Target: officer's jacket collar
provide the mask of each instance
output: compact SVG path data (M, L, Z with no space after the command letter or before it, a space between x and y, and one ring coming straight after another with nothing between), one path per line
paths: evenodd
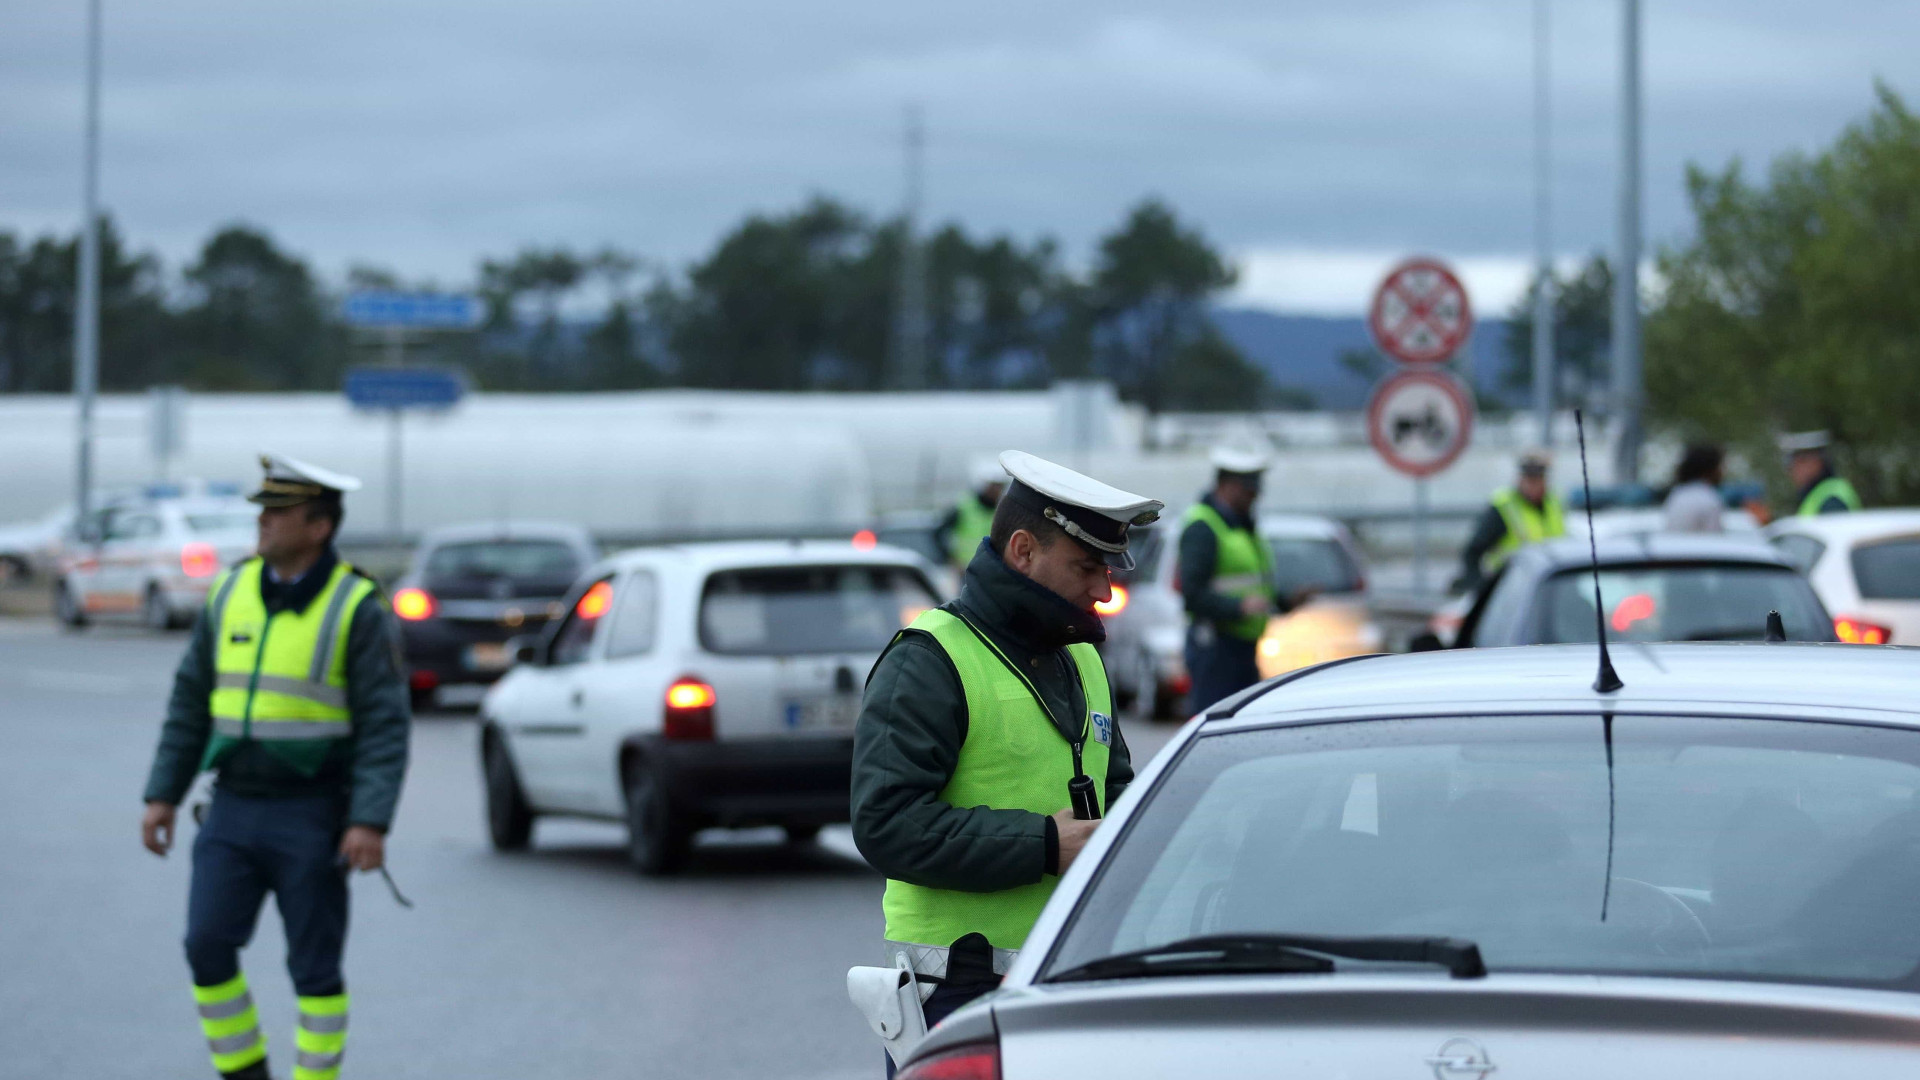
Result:
M1253 526L1251 521L1245 516L1224 505L1211 493L1207 493L1202 497L1202 501L1209 506L1219 515L1229 528L1251 530Z
M337 553L330 544L314 564L298 579L290 583L275 583L268 568L263 565L260 580L262 602L270 613L289 610L298 613L304 611L325 587L339 561Z
M960 598L955 602L964 615L983 624L982 628L995 635L1005 637L1033 652L1046 652L1076 643L1096 643L1105 639L1104 625L1096 614L1076 608L1064 598L1010 568L988 541L984 540L964 573Z

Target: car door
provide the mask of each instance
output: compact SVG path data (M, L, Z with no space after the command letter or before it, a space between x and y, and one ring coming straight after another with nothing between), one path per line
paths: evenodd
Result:
M108 519L104 543L100 551L99 568L90 598L90 611L101 614L122 614L138 612L142 601L143 569L162 529L155 513L140 509L115 510Z
M661 577L651 568L635 568L616 581L610 623L602 632L604 639L600 660L579 667L575 683L580 715L586 726L583 737L564 749L577 751L567 769L582 778L581 811L595 814L620 814L625 808L618 763L620 748L627 737L637 731L657 731L661 724L666 688L677 673L666 670L661 645Z
M569 595L565 614L543 642L541 663L526 671L516 692L512 716L500 718L507 730L522 785L533 805L544 810L580 810L586 805L590 779L580 774L586 728L583 687L587 670L598 661L596 647L614 596L613 575L608 573L578 587Z

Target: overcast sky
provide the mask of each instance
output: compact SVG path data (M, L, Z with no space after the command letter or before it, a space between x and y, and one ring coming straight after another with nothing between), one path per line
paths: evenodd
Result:
M914 4L896 0L666 3L625 0L347 0L294 4L250 0L106 0L103 198L130 237L177 265L221 222L253 221L336 278L355 259L454 285L470 281L475 260L529 243L627 247L662 267L683 267L747 212L787 210L817 191L887 214L900 203L902 110L918 101L928 122L927 211L975 230L1058 236L1074 263L1143 195L1160 194L1234 256L1244 272L1238 299L1283 311L1357 312L1386 261L1416 249L1459 261L1483 312L1510 304L1531 251L1531 0L1312 0ZM1873 78L1920 97L1920 4L1887 0L1645 0L1646 226L1653 242L1685 231L1684 167L1819 147L1871 107ZM84 4L0 0L0 228L69 231L78 219ZM1619 0L1555 0L1556 249L1572 257L1612 243Z

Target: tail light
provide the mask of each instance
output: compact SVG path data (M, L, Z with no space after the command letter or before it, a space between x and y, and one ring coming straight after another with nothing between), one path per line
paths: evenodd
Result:
M220 567L220 560L217 552L212 545L202 542L190 542L183 546L181 553L181 566L183 574L192 578L200 578L209 577L217 573Z
M1094 605L1094 611L1104 617L1112 617L1117 615L1125 609L1129 601L1129 592L1123 585L1114 584L1110 586L1111 595L1108 600L1099 602Z
M1892 629L1856 618L1843 616L1834 618L1834 626L1836 635L1841 642L1860 644L1888 644L1892 636Z
M1650 594L1638 593L1624 597L1616 606L1609 621L1612 629L1619 633L1627 633L1635 623L1652 618L1657 612L1657 603Z
M417 691L429 691L437 688L439 684L439 679L436 673L430 670L415 670L410 673L409 680L410 688Z
M430 593L420 588L410 587L398 590L394 595L392 603L394 612L400 619L410 621L424 620L434 615L437 608L436 602Z
M690 740L711 740L714 736L714 708L717 698L714 688L709 684L691 677L683 677L670 685L666 692L663 731L666 738Z
M897 1074L896 1080L1001 1080L999 1048L996 1041L963 1045L916 1062Z
M855 533L851 539L852 546L858 550L870 550L877 546L877 535L870 529L861 529Z

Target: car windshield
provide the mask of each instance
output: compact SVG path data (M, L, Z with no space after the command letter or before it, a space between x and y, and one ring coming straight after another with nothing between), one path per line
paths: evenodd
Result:
M703 646L710 652L749 655L785 655L830 653L876 654L910 621L939 601L919 571L905 566L794 566L719 572L709 576L702 597L698 623Z
M257 512L234 510L236 511L196 512L184 515L189 529L196 534L205 534L235 532L252 532L256 530L258 519Z
M1635 715L1402 719L1301 726L1203 736L1179 759L1110 856L1045 970L1056 973L1111 955L1206 935L1442 936L1477 942L1489 970L1621 973L1920 986L1920 732L1834 723Z
M1343 546L1331 538L1269 537L1267 542L1273 557L1277 588L1282 595L1289 595L1307 587L1323 593L1345 593L1359 591L1359 570Z
M1759 640L1765 636L1768 612L1779 610L1789 641L1833 641L1833 627L1809 584L1790 568L1745 563L1660 565L1603 568L1599 579L1609 641ZM1544 643L1594 642L1596 636L1592 571L1580 568L1554 574L1541 588L1537 641Z
M1857 547L1852 554L1851 560L1861 596L1866 599L1903 600L1920 600L1920 537L1906 537Z
M559 541L539 540L488 540L444 544L433 550L426 563L425 576L431 581L450 581L501 578L524 579L530 578L571 580L581 572L581 562L572 547Z

